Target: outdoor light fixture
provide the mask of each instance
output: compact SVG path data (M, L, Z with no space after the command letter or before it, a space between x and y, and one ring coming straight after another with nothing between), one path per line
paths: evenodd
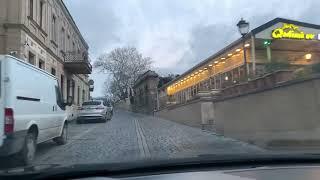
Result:
M210 64L207 66L211 67L214 65Z
M267 47L271 45L271 40L267 39L269 40L264 40L263 43L264 47Z
M249 44L245 44L245 37L249 32L249 23L244 20L243 19L242 17L241 19L237 24L238 30L239 32L242 36L242 42L244 53L243 52L244 58L244 66L245 74L245 78L247 78L248 74L247 67L246 52L245 47L249 47L251 45Z
M249 23L244 20L243 19L242 17L241 19L237 24L239 32L242 36L246 36L244 35L248 34L249 30Z
M220 62L216 61L213 63L217 64Z
M199 70L200 74L203 70Z
M225 64L227 62L223 61L222 63Z
M228 55L229 57L232 56L232 53L229 53Z
M305 57L307 60L311 60L312 56L312 54L308 53L310 54L306 54Z
M207 68L204 68L204 70L207 70Z
M236 49L236 52L240 52L242 50L240 49Z
M228 76L225 76L225 80L228 81L229 80Z
M223 60L227 58L222 57L221 59Z

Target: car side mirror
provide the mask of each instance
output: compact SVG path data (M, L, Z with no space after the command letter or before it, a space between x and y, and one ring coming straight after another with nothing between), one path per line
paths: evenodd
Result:
M66 106L71 106L73 103L73 97L72 96L68 96L66 102L65 101Z

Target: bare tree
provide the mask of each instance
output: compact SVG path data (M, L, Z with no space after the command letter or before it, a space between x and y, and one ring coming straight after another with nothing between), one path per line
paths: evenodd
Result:
M139 75L143 73L150 68L152 62L150 57L143 57L141 53L139 53L137 49L133 47L124 47L122 48L117 48L108 53L102 54L94 64L94 66L104 72L105 71L111 74L112 78L110 82L109 88L109 92L118 97L119 99L124 100L127 96L127 89L133 86L134 83L137 79Z

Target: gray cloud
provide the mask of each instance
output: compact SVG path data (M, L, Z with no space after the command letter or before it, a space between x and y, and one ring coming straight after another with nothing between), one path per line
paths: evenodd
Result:
M276 17L283 17L318 24L320 24L320 19L317 17L320 1L314 0L305 0L302 5L298 5L290 0L284 0L280 2L276 0L263 1L249 0L238 1L234 0L217 1L207 0L198 1L186 0L166 0L160 1L138 0L122 1L102 0L64 0L90 47L91 57L96 57L101 53L110 50L115 47L130 45L136 46L145 56L150 56L154 62L154 69L162 73L181 73L224 47L239 37L236 26L237 21L242 17L249 21L252 29ZM95 73L91 76L96 82L96 90L93 95L100 95L103 91L103 82L107 76Z
M183 64L185 69L196 64L200 61L205 59L216 52L224 47L229 44L238 37L237 33L235 28L231 26L223 24L213 24L205 26L196 25L192 30L190 41L189 40L190 49L183 55L179 64Z
M65 3L77 24L82 34L90 46L91 55L95 56L105 50L112 47L113 45L121 42L120 37L117 33L121 25L120 20L116 15L111 7L112 5L112 1L90 0L78 0L72 1L68 0L70 1L65 1ZM99 4L99 6L96 5Z

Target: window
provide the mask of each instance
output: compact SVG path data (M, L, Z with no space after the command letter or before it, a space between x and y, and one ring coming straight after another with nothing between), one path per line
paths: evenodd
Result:
M87 101L89 102L85 102L81 105L84 106L90 106L95 105L96 106L97 105L101 105L101 101Z
M44 70L45 68L45 62L43 60L39 59L38 68L39 66L39 68Z
M44 9L44 2L42 1L40 1L40 27L43 28L43 23Z
M74 93L75 89L74 91L75 87L75 83L73 79L67 79L67 97L71 96L74 97Z
M51 68L51 74L55 76L56 74L56 69L55 68Z
M58 106L63 110L65 110L65 106L63 104L63 99L61 93L61 92L58 86L55 86L56 96L56 101Z
M69 51L71 47L70 40L70 35L67 35L67 50Z
M52 40L56 42L57 41L56 26L56 18L53 14L52 19L52 26L51 24L52 32Z
M72 80L72 97L76 96L75 95L75 82L76 81Z
M86 101L85 100L85 90L82 90L82 102Z
M35 65L35 55L31 52L29 52L29 56L28 60L30 64Z
M60 80L60 84L62 97L64 97L64 75L61 74Z
M30 0L29 3L29 15L32 20L33 18L33 7L34 3L33 5L33 0Z
M77 91L77 105L80 105L80 86L78 86Z
M61 44L61 50L64 51L65 51L65 30L63 27L61 30L60 42Z

